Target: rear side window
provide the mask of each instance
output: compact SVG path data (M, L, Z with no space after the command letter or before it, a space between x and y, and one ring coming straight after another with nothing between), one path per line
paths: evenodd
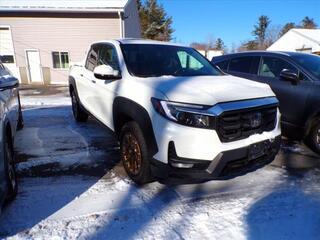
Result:
M216 63L216 64L221 70L226 71L228 70L228 66L229 62L227 59L226 61L224 61Z
M296 68L286 61L279 58L273 57L264 57L263 56L262 61L259 71L259 76L277 78L281 77L280 76L281 71L285 69L290 70L298 74L298 70Z
M235 58L230 60L229 67L229 71L244 73L255 74L257 74L259 63L260 57L238 57L240 58Z
M85 66L88 70L93 71L96 66L97 66L98 56L98 47L97 45L93 45L90 50L87 57Z

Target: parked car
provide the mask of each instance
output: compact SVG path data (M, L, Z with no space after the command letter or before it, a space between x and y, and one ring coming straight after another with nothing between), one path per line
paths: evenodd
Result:
M233 177L258 168L272 161L279 150L280 136L278 101L268 85L225 75L194 49L169 43L142 40L124 39L98 42L91 45L85 60L71 68L69 82L73 113L76 121L85 122L89 114L93 116L113 131L119 139L121 160L128 175L138 184L143 184L153 180L171 177L197 180L222 179Z
M18 187L17 182L17 176L15 170L14 143L14 138L17 130L21 129L23 126L23 121L20 104L18 86L19 84L17 79L13 77L9 70L5 68L0 60L0 213L1 211L1 206L6 202L13 199L16 196Z
M316 153L320 153L320 61L320 57L315 55L303 53L291 52L275 52L259 51L257 52L247 52L234 54L230 54L212 59L212 63L216 64L220 68L225 72L233 75L263 83L269 84L279 100L280 104L282 132L284 136L294 140L304 140L307 145Z

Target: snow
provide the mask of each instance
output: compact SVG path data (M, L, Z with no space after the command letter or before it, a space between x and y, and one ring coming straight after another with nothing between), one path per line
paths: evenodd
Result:
M268 168L228 181L214 181L202 184L175 186L167 186L157 183L153 183L143 188L139 188L126 179L121 179L115 176L107 180L81 176L44 178L26 178L22 180L20 192L17 199L2 215L0 233L18 239L31 238L50 239L55 237L66 239L203 239L316 239L320 220L319 183L319 172L311 172L300 178L293 178L282 169Z
M28 104L24 110L26 126L18 135L16 141L16 149L19 161L18 168L20 177L18 197L4 209L0 218L0 238L13 239L225 239L319 239L320 215L320 171L316 164L311 168L295 169L281 167L288 153L293 160L297 155L301 160L305 153L302 146L285 147L278 160L280 165L274 163L247 175L224 181L212 181L200 184L177 185L163 184L155 182L142 187L136 186L123 172L121 165L117 163L118 155L118 145L112 136L98 124L92 120L85 124L77 124L72 120L70 105L64 103L63 96L57 97L57 104L61 99L61 105L51 104L50 99L38 97L45 106L32 105L32 96L24 96L23 102ZM76 171L80 166L84 168L80 173ZM319 161L318 157L314 157L313 161Z

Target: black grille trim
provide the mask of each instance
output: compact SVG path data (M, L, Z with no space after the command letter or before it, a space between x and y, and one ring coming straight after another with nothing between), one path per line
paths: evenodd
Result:
M217 117L216 125L216 129L219 137L222 142L228 142L235 141L247 138L254 134L259 134L266 131L271 131L275 128L277 121L277 104L271 104L273 105L268 105L257 107L237 110L224 112ZM262 123L257 127L251 127L250 120L253 115L259 113L262 115Z

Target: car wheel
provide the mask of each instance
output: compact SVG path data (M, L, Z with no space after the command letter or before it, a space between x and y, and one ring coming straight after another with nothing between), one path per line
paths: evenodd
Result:
M18 190L17 174L16 173L14 155L13 147L11 142L8 138L6 139L5 140L4 146L5 168L5 173L7 190L6 203L14 199L17 194Z
M148 154L146 142L141 129L136 122L129 122L124 125L121 131L120 136L120 157L124 167L128 175L136 184L141 185L152 181L153 180L151 176L149 156Z
M73 114L74 117L77 122L86 122L88 118L88 114L82 109L74 92L73 90L71 93L72 106L72 110Z
M313 126L311 130L307 139L306 143L311 149L312 150L317 153L320 154L320 122L319 122Z

